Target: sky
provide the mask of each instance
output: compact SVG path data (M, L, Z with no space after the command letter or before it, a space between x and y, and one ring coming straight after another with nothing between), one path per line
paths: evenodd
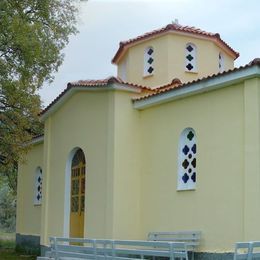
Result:
M55 75L55 80L50 84L45 84L39 92L45 108L53 100L66 88L68 82L91 79L102 79L112 75L116 75L116 66L111 64L111 60L119 47L119 42L130 39L147 32L164 27L176 19L182 25L194 26L206 31L220 34L221 38L226 42L235 50L239 52L240 56L235 62L236 67L246 64L255 58L260 56L260 0L254 0L160 0L86 0L79 3L78 23L77 26L79 33L70 37L70 41L67 47L62 51L65 55L64 61L59 70Z

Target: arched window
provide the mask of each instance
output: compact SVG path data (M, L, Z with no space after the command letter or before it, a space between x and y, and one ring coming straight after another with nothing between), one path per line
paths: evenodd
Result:
M187 43L189 44L186 44L185 67L186 71L191 72L197 72L197 50L196 46L192 43Z
M220 51L219 56L219 72L223 72L224 70L224 56Z
M195 131L191 128L185 128L181 134L179 142L178 161L178 185L177 189L180 190L188 190L195 189L196 185L196 176L197 172L196 169L197 161L196 163L197 148L197 144Z
M144 76L153 75L154 73L154 51L153 47L148 47L145 49L144 56Z
M86 162L84 153L82 149L78 149L72 159L71 168L71 190L70 219L70 237L84 237L84 229L85 207L85 188Z
M42 201L42 181L43 183L42 171L41 167L37 167L36 171L35 172L34 189L34 205L41 205Z

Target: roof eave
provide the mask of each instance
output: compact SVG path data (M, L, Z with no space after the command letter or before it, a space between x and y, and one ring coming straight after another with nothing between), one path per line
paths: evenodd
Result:
M146 99L133 101L135 105L133 105L135 109L142 110L154 106L183 98L194 95L218 89L232 85L243 81L247 79L256 77L260 77L260 67L256 65L254 66L245 68L242 70L235 71L231 73L220 75L217 77L208 79L198 82L188 84L182 88L173 89L173 90L150 97Z
M152 39L160 37L166 35L170 33L172 34L185 35L193 35L194 38L203 39L209 39L221 48L226 50L227 53L235 59L239 58L239 53L234 50L226 43L219 37L213 35L209 35L197 34L193 32L187 32L178 30L174 30L170 29L172 30L167 30L159 32L153 35L149 35L149 36L139 39L134 40L131 42L127 43L121 42L119 47L116 53L112 59L111 63L115 65L119 65L118 64L129 48L136 45Z
M30 141L24 144L26 145L24 146L35 145L39 144L44 143L44 135L42 135L34 138Z
M228 44L223 43L223 41L217 38L211 40L214 42L215 42L215 43L218 47L222 49L235 60L241 55L239 53L235 51L227 45Z
M69 87L61 97L43 113L40 117L41 120L44 121L53 113L57 111L73 94L79 91L102 91L115 90L126 91L136 93L140 93L141 89L137 87L130 87L123 84L117 83L111 83L113 84L102 85L92 86L90 87L82 85L74 85L73 87Z

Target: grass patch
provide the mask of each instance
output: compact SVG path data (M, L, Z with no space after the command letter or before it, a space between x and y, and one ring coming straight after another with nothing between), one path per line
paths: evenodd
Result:
M3 260L34 260L38 257L35 256L29 255L27 255L21 252L16 252L15 249L15 233L9 233L1 231L0 232L0 259Z
M15 241L13 240L5 240L0 238L0 249L14 249L15 247Z
M9 233L1 231L0 232L0 249L14 249L15 247L15 234L13 233Z
M36 256L24 255L21 254L14 251L14 249L6 249L0 248L0 259L3 260L35 260L36 258Z
M15 238L15 233L11 233L5 232L0 230L0 240L13 240L14 242Z

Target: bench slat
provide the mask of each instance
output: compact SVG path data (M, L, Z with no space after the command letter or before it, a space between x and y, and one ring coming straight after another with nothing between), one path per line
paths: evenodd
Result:
M201 231L176 231L174 232L149 232L148 237L148 241L164 241L179 242L183 242L185 243L188 250L194 251L196 247L200 246ZM192 255L192 258L194 258L194 252Z
M163 257L167 257L173 260L176 258L183 259L188 259L187 252L187 247L186 243L180 242L148 241L126 240L110 240L88 239L79 239L57 238L50 238L51 250L51 255L56 257L58 259L83 259L81 258L90 259L111 259L115 260L138 259L148 256ZM76 245L70 244L72 243L77 243Z
M260 241L252 241L250 242L237 242L235 245L234 260L247 260L260 259Z

